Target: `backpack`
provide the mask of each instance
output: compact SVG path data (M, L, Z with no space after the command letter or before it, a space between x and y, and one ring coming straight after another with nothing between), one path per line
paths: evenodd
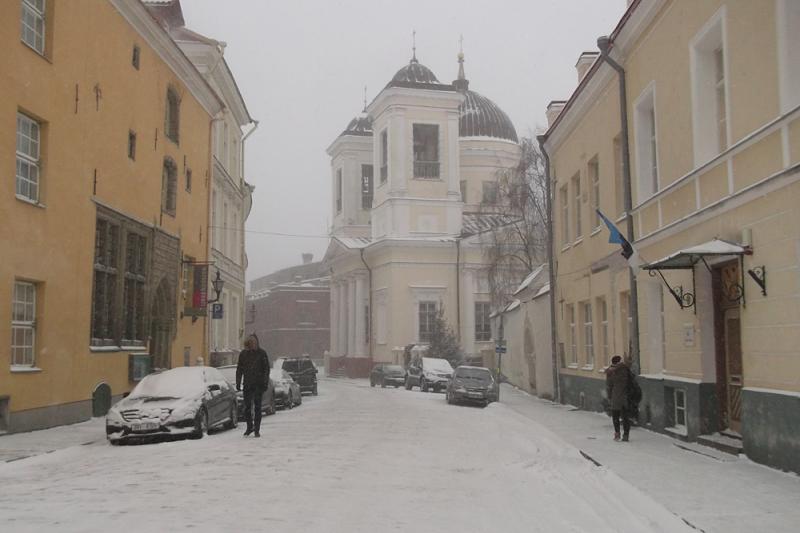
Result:
M637 408L642 399L643 394L640 386L637 381L636 377L633 373L629 371L629 378L627 390L627 397L629 406L633 408Z

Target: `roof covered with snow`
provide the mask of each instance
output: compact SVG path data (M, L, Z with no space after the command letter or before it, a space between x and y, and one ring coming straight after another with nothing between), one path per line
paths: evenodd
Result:
M462 217L462 236L469 236L481 233L506 225L510 224L518 220L517 218L507 214L501 213L482 213L474 212L472 213L464 213Z
M657 261L647 264L643 268L647 270L668 269L690 269L706 256L726 256L747 255L753 252L749 247L716 238L705 243L677 251Z

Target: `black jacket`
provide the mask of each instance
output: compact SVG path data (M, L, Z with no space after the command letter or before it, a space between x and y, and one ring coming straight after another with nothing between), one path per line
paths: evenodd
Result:
M238 390L243 383L244 389L253 389L257 388L263 390L268 388L270 368L271 367L267 352L260 348L253 350L244 350L240 353L236 373L236 385Z

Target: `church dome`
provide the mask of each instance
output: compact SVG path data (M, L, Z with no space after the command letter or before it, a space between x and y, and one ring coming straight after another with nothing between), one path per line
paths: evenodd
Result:
M364 136L369 136L373 135L372 120L368 115L362 113L351 120L345 129L340 135L341 136L347 135Z
M427 67L423 65L414 58L407 65L398 70L388 85L393 85L397 83L434 84L440 84L434 73Z
M518 139L514 126L507 114L498 107L494 102L478 93L465 88L462 92L465 96L465 101L459 106L459 137L490 137L508 140L517 143Z

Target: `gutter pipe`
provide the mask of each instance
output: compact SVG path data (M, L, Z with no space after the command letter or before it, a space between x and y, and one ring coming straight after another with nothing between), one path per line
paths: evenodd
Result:
M368 322L369 328L368 344L370 361L373 359L373 340L374 336L373 325L373 301L372 278L372 270L365 260L364 253L364 248L360 248L359 251L361 260L368 272L368 288L369 294L368 298L369 304Z

